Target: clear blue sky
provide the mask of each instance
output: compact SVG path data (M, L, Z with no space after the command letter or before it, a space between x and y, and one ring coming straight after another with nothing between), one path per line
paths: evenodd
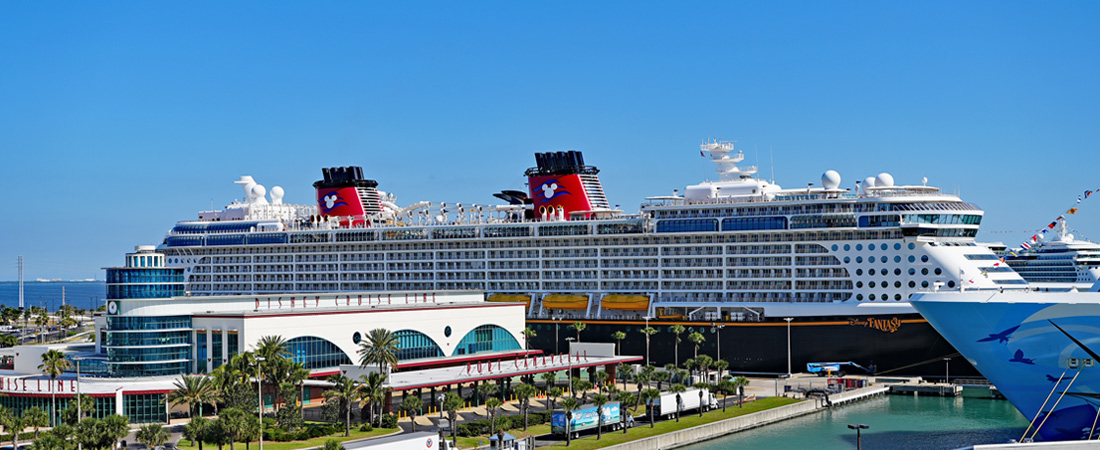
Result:
M402 204L423 200L488 204L499 189L521 188L534 152L576 149L599 168L611 202L633 212L645 196L667 194L713 173L696 151L702 138L734 139L770 178L772 156L776 181L786 187L804 186L829 168L840 171L845 185L886 170L900 183L919 183L921 177L986 209L985 230L1037 229L1070 207L1084 190L1100 188L1100 26L1100 2L892 2L400 2L397 7L371 2L7 2L0 4L0 183L5 213L0 225L0 279L16 279L16 255L26 256L26 278L103 278L101 267L118 265L135 244L158 244L174 222L242 196L236 178L248 173L267 186L282 185L290 203L310 203L321 166L360 165ZM1070 224L1084 235L1100 241L1100 198L1091 198ZM981 233L979 238L1017 243L1026 235Z

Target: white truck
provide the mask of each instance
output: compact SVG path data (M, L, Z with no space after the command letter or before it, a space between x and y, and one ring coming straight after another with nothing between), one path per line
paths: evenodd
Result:
M684 392L679 394L682 402L680 409L681 413L692 411L698 408L702 407L704 411L717 408L717 404L716 400L710 393L708 389L690 388ZM655 401L652 407L656 408L654 414L661 417L670 418L677 412L677 394L673 392L662 392L660 397ZM702 395L700 398L700 391Z
M430 432L417 432L413 433L405 433L393 436L361 441L352 444L344 443L344 448L348 450L354 450L359 449L370 450L454 450L455 448L451 440L447 439L441 440L438 433Z

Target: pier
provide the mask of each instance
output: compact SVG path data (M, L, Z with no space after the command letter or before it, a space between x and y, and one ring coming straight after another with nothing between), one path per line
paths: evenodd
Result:
M954 397L962 395L963 387L959 385L943 383L929 383L915 384L906 383L902 384L895 384L889 385L889 393L897 395L938 396L943 397Z

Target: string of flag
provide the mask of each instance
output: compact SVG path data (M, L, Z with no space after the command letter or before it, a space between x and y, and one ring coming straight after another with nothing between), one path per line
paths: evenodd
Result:
M1072 215L1078 212L1081 203L1095 193L1100 193L1100 188L1093 190L1085 190L1083 194L1078 195L1075 205L1070 208L1047 225L1034 234L1028 239L1021 243L1018 248L1009 250L1010 255L1017 256L1017 252L1021 251L1030 250L1033 244L1037 244L1041 237L1056 226L1059 221L1064 221L1066 215Z

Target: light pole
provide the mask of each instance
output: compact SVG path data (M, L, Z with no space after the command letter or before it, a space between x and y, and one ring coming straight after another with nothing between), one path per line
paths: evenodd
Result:
M646 322L644 333L646 337L646 354L645 365L649 366L651 362L650 359L650 355L649 351L650 345L650 334L648 333L649 327L649 321L652 317L647 315L644 318Z
M567 374L567 378L569 381L569 392L570 396L574 396L573 391L573 381L572 366L573 368L572 354L570 353L568 358L569 364L569 368ZM566 340L570 343L570 347L567 351L571 352L571 345L575 338L571 337L567 337Z
M788 369L787 374L788 378L792 376L791 351L791 322L793 319L792 317L784 318L787 323L787 332L788 354Z
M75 356L71 359L76 363L76 371L77 377L76 381L77 387L77 398L76 396L78 411L77 422L79 423L81 419L82 414L81 403L81 399L80 362L85 358L81 357ZM82 450L82 442L78 441L78 450Z
M555 354L560 354L559 347L559 335L558 335L560 324L561 317L553 316L552 315L552 319L555 323Z
M260 450L263 450L263 425L262 420L263 416L264 406L262 395L262 364L266 359L265 357L259 356L256 357L257 365L258 400L259 436L259 446Z
M717 348L716 361L721 359L721 338L720 331L726 326L722 323L712 323L712 331L716 331Z
M855 424L850 424L846 426L850 429L853 429L857 431L857 450L861 450L861 429L868 429L870 426L863 424L853 425Z
M949 358L942 358L945 362L945 384L950 384L949 381L949 361L952 359L948 357Z

